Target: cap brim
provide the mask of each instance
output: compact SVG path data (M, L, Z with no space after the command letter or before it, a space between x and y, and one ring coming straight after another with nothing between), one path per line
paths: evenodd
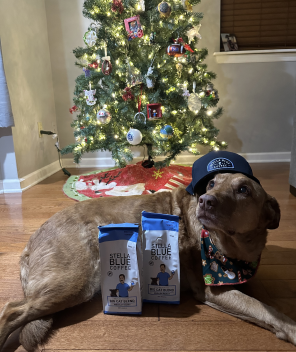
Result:
M192 183L190 183L186 189L186 191L192 195L194 195L194 189L192 185Z

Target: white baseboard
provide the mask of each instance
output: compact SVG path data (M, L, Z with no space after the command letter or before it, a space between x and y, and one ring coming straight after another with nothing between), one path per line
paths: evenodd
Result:
M241 153L241 155L246 158L247 161L251 163L261 163L284 162L291 162L291 152L275 152L273 153ZM80 168L105 168L114 167L115 165L114 161L110 158L101 158L83 158L79 164L79 165L73 163L73 159L67 158L63 158L63 163L64 167L69 168L77 167ZM192 165L198 158L202 156L188 155L181 155L176 157L175 163L187 165ZM135 157L132 162L133 164L143 160L143 157ZM154 160L162 160L163 158L159 157Z
M5 179L1 182L3 182L3 193L20 193L22 192L20 184L20 179Z
M54 162L20 179L21 189L23 191L24 191L38 183L42 181L53 174L59 171L60 169L59 161L58 160Z
M0 193L19 193L24 191L45 179L60 170L60 166L58 160L52 163L30 174L29 174L22 178L16 179L5 179L0 182Z
M253 163L266 163L285 162L290 162L291 160L291 152L275 152L273 153L240 153L248 162Z

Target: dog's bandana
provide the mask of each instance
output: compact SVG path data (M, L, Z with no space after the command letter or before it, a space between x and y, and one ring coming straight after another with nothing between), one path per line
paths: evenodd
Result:
M212 242L210 236L209 231L205 229L202 229L201 234L201 252L202 260L203 276L205 284L209 286L232 285L241 284L252 278L256 274L258 266L259 266L260 258L255 262L247 262L239 260L227 258L221 253L218 250Z

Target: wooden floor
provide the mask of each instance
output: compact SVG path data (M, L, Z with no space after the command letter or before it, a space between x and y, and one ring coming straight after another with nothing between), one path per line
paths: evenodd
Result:
M153 304L144 304L143 315L139 317L105 316L102 312L100 296L85 304L58 314L57 325L60 329L44 348L43 351L89 351L98 350L107 351L112 350L119 351L296 351L296 347L278 339L270 332L217 311L194 300L188 293L181 297L181 306L172 306ZM263 254L262 262L257 275L251 283L243 285L243 291L276 308L296 320L296 198L289 194L289 164L281 163L277 164L252 164L254 173L260 180L268 193L276 197L281 206L282 218L279 229L270 232L267 247ZM63 194L62 187L67 178L59 172L21 194L10 194L0 195L0 307L6 302L23 298L19 278L19 257L29 238L40 225L58 211L75 202ZM2 351L24 351L18 342L17 333L11 335ZM89 171L89 169L73 169L71 174L79 174Z

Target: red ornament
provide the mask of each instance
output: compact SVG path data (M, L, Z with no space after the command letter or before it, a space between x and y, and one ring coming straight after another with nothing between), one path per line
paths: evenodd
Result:
M125 92L122 97L124 101L125 101L129 100L127 99L134 100L135 97L134 96L132 93L131 89L130 87L126 87L124 90Z
M124 9L123 5L122 4L121 0L113 0L112 7L111 5L111 10L114 12L119 12L119 14L123 14L122 13Z
M109 75L112 71L112 65L110 61L108 60L104 60L102 66L102 71L104 75Z
M192 53L195 51L188 45L190 44L186 44L185 43L184 48Z
M154 103L152 104L147 104L147 114L148 120L154 120L162 118L162 114L161 105L160 103Z
M87 65L91 68L97 69L99 65L97 61L95 61L90 64Z
M69 109L69 111L72 115L73 113L74 112L78 111L78 107L74 105L73 107Z

